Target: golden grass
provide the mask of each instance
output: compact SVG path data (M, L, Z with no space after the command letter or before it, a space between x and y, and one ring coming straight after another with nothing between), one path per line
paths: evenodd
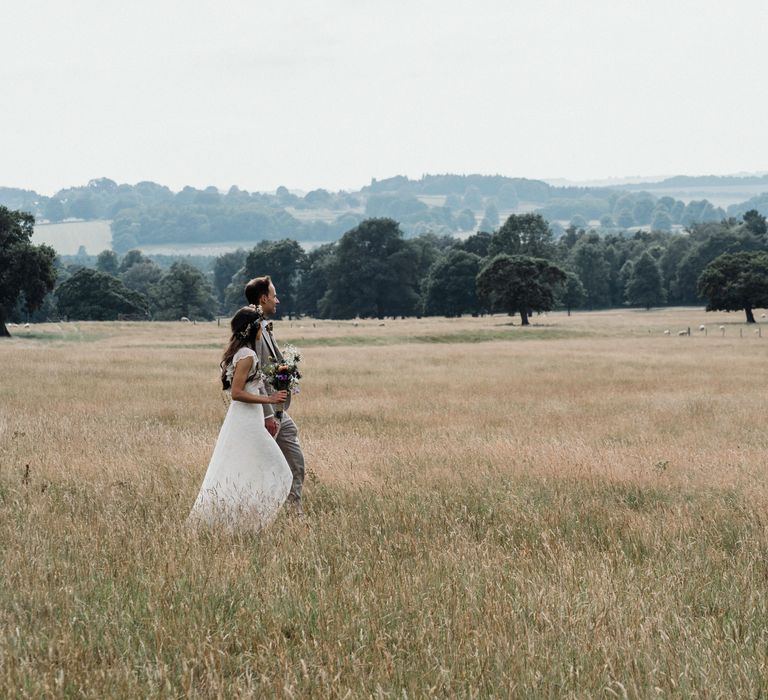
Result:
M649 313L626 311L539 317L532 328L511 327L509 317L347 322L281 322L279 336L305 349L303 390L293 403L311 473L306 484L306 521L283 518L261 535L189 532L184 526L224 414L215 370L225 333L224 325L94 323L35 326L0 344L0 697L595 697L755 697L768 692L768 539L766 531L768 430L765 423L768 337L757 337L737 316L677 308ZM692 337L677 337L677 330L691 326Z

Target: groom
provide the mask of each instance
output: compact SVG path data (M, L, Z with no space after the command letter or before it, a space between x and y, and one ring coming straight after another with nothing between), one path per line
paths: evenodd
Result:
M291 396L289 392L282 419L277 418L272 404L263 404L266 429L275 439L286 459L293 475L292 487L287 501L297 515L303 515L301 498L305 471L304 458L298 438L297 427L287 412L290 405ZM250 304L260 305L265 318L262 322L262 330L260 343L256 350L262 368L272 362L271 358L282 361L283 357L272 332L272 322L267 320L275 314L279 302L274 285L268 275L251 279L245 287L245 296ZM269 395L273 392L272 386L265 389Z

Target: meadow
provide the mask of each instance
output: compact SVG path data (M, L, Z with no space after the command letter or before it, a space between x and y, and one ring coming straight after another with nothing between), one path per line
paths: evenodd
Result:
M244 697L401 698L430 697L764 697L768 691L768 428L766 424L768 334L756 335L739 314L707 314L701 309L548 314L524 329L511 317L343 322L305 320L277 323L279 338L303 349L305 379L293 405L308 464L304 520L284 515L260 535L189 530L184 521L198 490L225 410L216 373L226 323L80 323L35 325L0 343L0 698Z

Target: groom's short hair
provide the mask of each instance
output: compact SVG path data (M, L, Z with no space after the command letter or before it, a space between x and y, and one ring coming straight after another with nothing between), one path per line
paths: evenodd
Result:
M249 303L257 305L259 304L262 296L269 296L269 288L272 283L271 277L267 275L251 279L246 285L245 290L245 296Z

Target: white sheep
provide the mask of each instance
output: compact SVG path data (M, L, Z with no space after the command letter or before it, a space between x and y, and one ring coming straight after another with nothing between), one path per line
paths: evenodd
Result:
M705 329L705 324L704 326L703 324L699 326L699 331L704 331Z
M678 336L684 336L688 335L688 331L686 330L681 330L679 331L678 332Z
M720 325L719 328L719 330L725 330L725 326L724 325Z
M190 319L187 317L184 316L180 318L181 323L182 322L190 322Z
M670 335L670 331L671 330L667 329L663 331L664 335Z

